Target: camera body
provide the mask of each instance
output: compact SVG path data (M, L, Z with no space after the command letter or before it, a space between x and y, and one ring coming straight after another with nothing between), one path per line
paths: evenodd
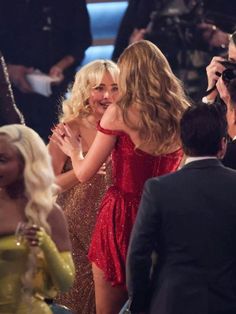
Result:
M229 61L225 60L220 62L225 68L225 69L222 73L222 79L226 85L227 84L231 81L231 80L236 79L236 63Z

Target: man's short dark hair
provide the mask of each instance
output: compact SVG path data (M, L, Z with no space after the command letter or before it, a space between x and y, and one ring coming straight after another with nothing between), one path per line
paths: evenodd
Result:
M226 111L224 107L218 104L214 104L210 105L201 103L188 108L183 115L180 124L181 134L181 138L185 154L189 156L216 156L221 147L221 142L223 138L227 136L227 130Z
M236 105L236 76L234 79L230 80L226 87L227 87L227 89L229 93L231 101L231 104L235 109Z

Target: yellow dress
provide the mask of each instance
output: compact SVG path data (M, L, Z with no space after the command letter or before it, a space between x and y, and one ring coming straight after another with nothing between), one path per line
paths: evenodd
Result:
M47 266L43 257L38 256L37 261L37 268L34 276L33 285L33 294L29 303L26 302L23 297L24 295L22 281L21 281L27 269L27 265L29 250L28 246L22 242L18 247L15 235L10 235L8 236L2 236L0 240L0 314L52 314L52 312L48 306L43 300L45 298L53 298L57 293L56 289L54 288L47 270Z
M56 300L57 303L65 305L75 314L91 314L96 313L95 308L95 302L93 278L91 268L91 264L88 260L87 255L92 233L95 223L98 209L102 198L106 190L109 186L111 182L111 168L109 167L105 176L97 174L86 183L79 183L72 188L60 194L57 200L58 203L64 212L68 223L70 237L72 244L72 253L76 272L74 285L69 292L61 294L59 296ZM69 170L72 168L70 159L68 159L64 168L64 172Z

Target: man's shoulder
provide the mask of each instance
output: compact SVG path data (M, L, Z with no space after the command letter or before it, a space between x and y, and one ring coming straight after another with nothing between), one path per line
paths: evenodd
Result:
M166 174L159 176L153 177L147 180L146 183L147 186L154 186L158 185L167 184L174 181L180 177L182 177L182 169L177 170L177 171Z
M207 171L212 168L210 167L199 167L199 162L192 162L187 165L185 165L180 169L174 172L170 173L160 176L151 178L146 181L146 185L150 187L155 186L169 185L176 184L180 181L185 180L187 180L188 177L192 178L192 175L197 178L195 174L207 176ZM216 175L228 177L234 180L236 180L236 170L231 168L225 167L220 161L217 166L218 167L214 167L214 174ZM191 170L194 169L194 174L187 170ZM203 166L204 162L200 164ZM204 168L204 175L202 171Z

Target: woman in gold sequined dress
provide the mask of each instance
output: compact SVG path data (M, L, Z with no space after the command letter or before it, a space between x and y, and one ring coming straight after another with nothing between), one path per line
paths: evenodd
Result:
M68 293L60 295L57 302L67 306L76 314L91 314L95 313L95 304L93 278L91 270L91 266L87 258L88 249L93 228L95 224L97 210L103 195L109 183L109 171L110 167L104 166L100 169L99 173L86 183L80 183L76 177L72 168L71 161L51 140L48 147L52 157L54 170L57 177L57 184L62 188L62 192L58 197L58 202L63 208L68 222L70 235L72 243L73 258L76 270L76 279L73 287ZM84 156L89 149L96 135L96 127L98 122L109 105L116 100L118 93L117 81L118 77L118 68L114 62L107 60L96 60L82 67L76 75L70 98L64 101L62 105L62 115L60 119L61 123L65 123L69 124L72 130L81 140Z

